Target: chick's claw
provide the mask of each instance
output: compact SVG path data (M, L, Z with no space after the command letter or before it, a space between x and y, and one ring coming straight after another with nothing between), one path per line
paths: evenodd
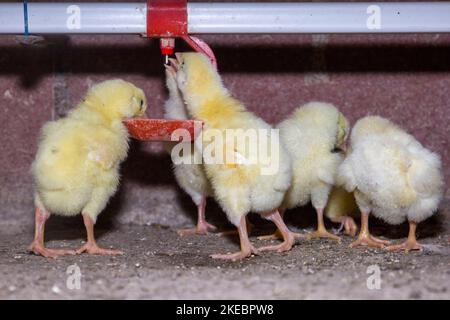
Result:
M259 236L256 238L259 240L263 240L261 241L268 240L278 240L283 238L283 237L280 231L278 230L273 233L274 234Z
M122 255L124 254L121 250L105 249L100 247L96 244L90 243L88 242L76 251L76 254L81 254L85 252L89 254L104 255Z
M310 240L314 238L327 238L338 241L339 244L341 240L340 237L328 232L326 228L324 223L323 212L324 212L323 208L316 208L317 218L318 223L316 231L308 234L306 236L307 239Z
M200 235L204 235L209 234L217 230L217 227L207 222L199 223L195 228L193 228L181 229L177 230L178 235L181 236Z
M420 244L416 241L405 241L404 243L396 245L393 245L386 247L386 250L393 252L394 251L403 251L406 253L407 253L412 250L418 250L422 251L423 249L421 244Z
M283 252L291 250L295 242L296 237L298 237L294 233L290 231L284 222L283 219L278 210L277 210L265 216L265 218L275 223L279 232L284 240L280 245L266 246L258 249L264 251L272 251Z
M390 241L386 240L383 240L374 236L370 235L370 236L372 239L373 240L376 242L386 245L390 244Z
M268 251L285 252L291 250L295 242L294 238L293 237L291 238L292 239L286 240L282 243L278 245L267 246L259 248L258 250L261 251Z
M331 233L326 230L318 230L308 234L306 237L309 240L317 238L326 238L334 240L338 242L339 243L341 242L341 238Z
M65 249L51 249L45 248L45 247L38 244L33 243L28 249L29 251L34 253L34 254L43 256L47 258L57 258L58 256L67 255L73 255L77 254L75 250Z
M378 248L383 248L386 246L385 245L389 244L389 241L382 240L377 238L370 235L365 235L367 236L361 236L355 241L350 244L350 248L352 248L360 246L366 246Z
M210 257L214 259L225 260L230 260L234 262L237 261L242 260L251 256L252 254L257 255L260 253L255 248L251 248L249 249L244 249L240 251L235 253L221 254L214 254L210 256Z
M278 240L283 239L283 236L279 230L278 230L272 234L268 235L265 235L257 237L258 240L263 240L261 241L270 240ZM290 234L292 234L295 239L303 239L307 237L305 234L298 233L294 232L290 232Z

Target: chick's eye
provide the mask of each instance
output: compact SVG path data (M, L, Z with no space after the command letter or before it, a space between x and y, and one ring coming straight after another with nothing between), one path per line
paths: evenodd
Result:
M142 108L144 101L143 100L140 100L140 105Z

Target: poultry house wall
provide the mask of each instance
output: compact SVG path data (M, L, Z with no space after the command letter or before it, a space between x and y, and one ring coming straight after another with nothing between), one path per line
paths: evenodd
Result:
M226 86L253 111L271 123L280 121L299 105L312 100L321 100L336 104L352 122L366 114L376 114L392 119L414 134L423 144L442 156L446 181L450 179L450 34L413 35L227 35L203 36L217 54L219 68ZM166 92L164 86L164 71L157 41L129 36L63 36L46 38L44 42L26 40L32 44L24 45L21 37L1 36L0 41L0 213L2 223L15 223L22 220L31 227L33 220L33 188L30 168L36 149L39 129L47 121L62 116L79 101L92 83L118 77L133 82L145 90L149 103L148 116L161 119ZM122 168L123 174L121 188L100 218L112 217L123 223L181 225L193 220L195 209L189 198L177 187L172 175L170 159L160 143L144 143L132 142L130 155Z

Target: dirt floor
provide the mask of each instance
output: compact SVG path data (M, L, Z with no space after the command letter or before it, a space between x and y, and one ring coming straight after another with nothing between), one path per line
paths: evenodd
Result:
M53 261L26 253L26 246L31 240L32 230L24 230L12 225L1 225L0 242L0 299L211 299L388 299L450 299L450 247L448 238L450 234L450 201L446 200L441 213L419 226L421 242L426 244L425 250L408 254L400 253L389 253L383 250L363 248L353 249L348 248L351 238L344 236L341 244L326 240L301 241L288 253L265 253L240 262L222 262L211 259L208 255L218 252L234 251L238 248L236 237L225 238L214 235L179 238L174 229L160 226L116 226L109 224L99 227L97 231L100 244L123 249L127 254L119 257L108 257L83 255L62 257ZM61 220L56 219L48 225L47 242L48 247L79 247L85 234L79 221L60 224ZM386 236L396 242L402 240L407 231L406 224L396 228L372 221L374 234ZM77 265L81 274L80 289L76 288L76 282L73 277ZM264 224L255 234L271 231L270 225ZM266 244L252 236L252 240L257 247ZM377 290L377 267L381 281Z

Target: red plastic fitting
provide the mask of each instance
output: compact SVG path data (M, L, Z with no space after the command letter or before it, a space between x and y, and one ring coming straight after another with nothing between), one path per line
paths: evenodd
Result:
M180 37L187 34L187 28L188 24L187 19L187 0L147 0L147 37L161 37L165 38L176 37Z
M175 39L173 38L161 38L160 41L160 45L161 53L164 55L173 55L175 46Z
M163 55L173 55L175 44L174 38L181 38L196 51L205 54L211 61L213 65L217 68L217 62L213 51L206 43L197 37L193 37L188 34L188 23L187 0L147 0L147 28L146 37L157 37L161 38L160 43L161 51Z

